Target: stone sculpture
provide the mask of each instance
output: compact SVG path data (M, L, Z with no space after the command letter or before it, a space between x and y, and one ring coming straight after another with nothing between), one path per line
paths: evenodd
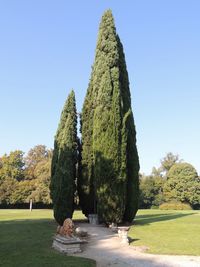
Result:
M75 234L75 227L73 222L72 219L68 218L64 221L63 226L58 226L57 229L55 237L54 235L53 244L53 248L61 252L66 253L78 253L82 251L82 249L81 245L85 244L86 242L87 241L78 238Z
M61 236L68 237L73 237L74 229L75 229L73 221L69 218L68 218L64 221L63 226L58 226L57 229L57 234L60 234Z

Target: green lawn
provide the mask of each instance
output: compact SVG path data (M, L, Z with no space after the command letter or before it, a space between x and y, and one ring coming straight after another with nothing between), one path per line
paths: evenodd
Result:
M34 210L30 213L29 210L0 210L0 266L11 267L23 267L28 266L32 267L44 266L53 267L58 266L77 267L95 267L94 261L75 257L71 257L59 253L51 248L52 242L52 237L55 232L56 227L51 210ZM195 255L200 255L200 211L177 211L143 210L139 210L135 221L129 232L129 236L134 240L130 245L139 246L144 245L148 247L150 253L164 254ZM80 211L76 211L74 215L74 219L85 219Z
M59 253L51 248L53 235L56 229L56 225L53 220L52 211L50 210L34 210L30 212L27 210L0 210L0 266L7 267L23 267L28 266L32 267L44 266L53 267L57 266L62 267L62 266L73 267L92 267L96 266L95 262L91 260L76 257L72 257ZM83 219L84 217L81 212L75 212L74 219Z
M200 211L195 211L191 210L185 211L142 210L139 210L134 224L129 231L129 235L133 240L132 245L137 246L141 246L143 245L149 248L148 252L158 254L166 254L189 255L200 255Z

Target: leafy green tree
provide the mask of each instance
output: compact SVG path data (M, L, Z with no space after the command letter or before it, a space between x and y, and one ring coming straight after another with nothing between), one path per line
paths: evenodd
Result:
M24 180L16 183L13 191L10 197L10 204L17 204L28 203L30 198L31 193L36 189L36 185L34 180Z
M164 202L163 189L164 184L165 180L162 178L158 176L154 176L150 175L152 176L143 176L140 180L140 198L139 205L140 203L140 208L150 208L153 206L158 206Z
M44 161L44 162L50 158L51 158L53 152L44 145L38 145L30 149L25 159L26 179L33 179L37 177L37 174L35 177L35 169L36 169L38 164L42 165L41 164L41 162Z
M163 172L167 173L174 164L180 162L181 160L179 159L179 155L175 155L171 152L170 152L168 153L167 153L165 157L161 160L161 167L160 167Z
M186 202L193 206L194 207L200 206L200 180L198 176L197 172L193 166L191 164L187 163L175 163L170 169L167 176L167 180L164 187L164 192L166 200L166 201L177 200L182 202Z
M34 185L35 187L28 198L28 200L32 199L33 201L38 203L49 204L51 203L50 192L49 185L50 187L51 169L51 164L52 158L49 150L49 157L44 159L37 163L37 165L34 172L34 177L36 177L34 180Z
M45 204L49 204L51 202L50 197L49 187L50 181L50 170L52 154L52 151L46 148L45 146L40 145L33 148L29 151L27 156L25 158L23 152L19 150L13 152L0 158L0 204L21 204L30 202L29 201L31 197L34 202L41 202Z
M2 156L0 160L0 204L9 204L13 203L12 196L16 191L19 181L22 181L24 178L24 160L23 156L24 154L21 150L17 150L15 151L9 153L11 154Z
M161 177L165 179L167 178L167 174L171 167L176 163L178 163L182 161L181 159L180 161L179 155L176 155L171 152L168 152L165 157L162 158L160 162L161 163L159 167L158 168L154 167L152 169L151 175L155 177Z
M104 13L100 24L95 58L90 81L82 112L82 175L79 182L79 194L81 207L86 215L90 213L97 212L100 218L104 221L109 222L132 221L136 213L138 204L138 179L139 163L136 145L136 135L132 111L128 77L122 45L116 31L112 14L110 10Z
M8 176L6 176L0 180L0 204L9 204L13 203L12 200L12 196L15 191L17 187L18 182L13 178Z
M20 150L15 150L17 151L13 151L8 155L5 154L1 159L0 162L1 162L0 167L0 179L5 179L3 178L9 177L14 179L18 181L20 181L24 179L24 164L25 166L23 155L24 157L24 152L23 152Z
M68 97L65 104L62 112L60 121L57 132L55 138L53 156L52 160L51 179L51 183L50 187L51 193L51 197L53 202L54 216L58 224L62 225L66 218L71 218L73 213L74 207L74 200L75 184L76 174L77 152L77 117L76 110L75 95L73 90Z
M47 204L51 203L49 185L50 187L51 166L52 154L52 150L43 145L38 145L34 147L30 149L30 150L25 158L25 179L30 181L30 183L24 183L27 187L27 192L29 191L30 192L26 198L24 198L24 202L30 201L31 198L34 202L40 203Z
M149 208L152 206L158 206L162 204L165 200L165 195L164 197L163 191L164 185L167 179L167 175L172 166L177 163L181 161L178 155L176 155L171 152L170 152L166 154L166 156L161 159L161 165L157 168L153 167L152 170L151 175L147 176L143 175L141 180L140 178L140 199L139 203L141 208Z

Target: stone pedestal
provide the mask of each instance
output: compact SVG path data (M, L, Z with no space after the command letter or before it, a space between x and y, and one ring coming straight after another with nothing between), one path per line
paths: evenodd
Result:
M91 224L97 225L98 223L98 214L89 214L88 217L90 225Z
M128 233L129 227L122 227L124 226L116 228L118 229L118 234L121 239L121 244L129 244Z
M53 240L53 244L52 247L60 252L65 253L70 253L70 254L82 252L82 244L86 243L87 242L76 237L64 237L60 235L55 235Z

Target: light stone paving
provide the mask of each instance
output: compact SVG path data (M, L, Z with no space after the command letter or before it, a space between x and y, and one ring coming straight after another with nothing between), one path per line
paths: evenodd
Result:
M85 257L93 259L97 261L97 267L161 267L200 267L200 257L190 256L177 256L159 255L155 255L144 253L139 252L135 250L133 246L125 245L122 244L120 239L117 234L113 233L111 229L102 226L98 226L82 223L78 225L87 230L89 235L88 240L88 244L85 244L83 248L83 252L76 254L76 256Z

